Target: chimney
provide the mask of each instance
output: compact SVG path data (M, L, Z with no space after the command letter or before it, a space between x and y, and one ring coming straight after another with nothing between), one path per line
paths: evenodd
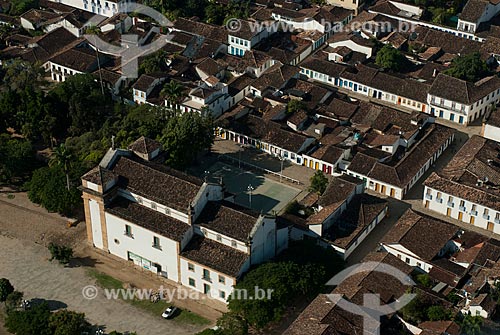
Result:
M438 72L436 68L435 70L434 68L432 77L435 78L436 77Z

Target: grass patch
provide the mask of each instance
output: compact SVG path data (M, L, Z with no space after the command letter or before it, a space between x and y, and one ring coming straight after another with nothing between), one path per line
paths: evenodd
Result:
M206 326L210 325L210 321L192 312L186 310L182 310L180 314L173 319L173 321L183 324L189 324L197 326Z
M140 300L136 299L132 300L123 300L122 296L119 298L135 307L143 310L156 317L160 317L164 310L172 304L162 301L155 303L153 303L148 300ZM119 289L123 288L123 282L108 275L93 269L88 271L88 275L96 280L97 285L105 289ZM196 314L186 310L181 310L180 314L173 319L169 321L181 324L187 324L197 326L206 326L210 325L210 321Z
M15 195L11 194L9 194L8 193L7 198L11 200L15 198Z
M88 271L89 276L95 279L98 285L103 288L108 289L119 289L123 288L123 282L120 281L108 275L92 269Z

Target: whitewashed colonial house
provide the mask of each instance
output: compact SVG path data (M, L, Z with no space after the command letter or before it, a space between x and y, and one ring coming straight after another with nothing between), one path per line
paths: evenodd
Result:
M477 136L473 136L458 152L445 169L437 173L433 173L424 183L425 187L423 202L425 207L438 213L495 233L500 234L500 174L499 143Z
M485 115L500 99L500 80L497 76L487 77L475 83L465 81L440 73L436 78L431 87L428 93L427 101L430 108L430 114L459 124L466 125Z

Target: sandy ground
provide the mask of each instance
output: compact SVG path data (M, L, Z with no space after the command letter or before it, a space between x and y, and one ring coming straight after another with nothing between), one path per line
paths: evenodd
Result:
M2 236L0 236L0 277L7 277L17 289L24 292L26 298L36 298L48 300L52 306L63 307L85 313L89 321L94 324L100 324L105 323L108 330L135 331L139 334L147 334L156 335L173 334L177 335L192 334L201 329L176 324L166 320L162 320L160 316L155 317L120 300L109 300L102 294L98 294L96 298L92 300L85 299L82 293L83 287L96 284L93 280L86 275L86 267L68 268L57 263L47 261L50 256L45 247L25 241Z
M162 281L150 274L139 271L123 261L95 251L86 241L85 223L81 222L75 227L67 227L68 219L47 211L30 202L25 193L2 189L0 193L0 277L9 278L17 289L24 292L27 298L38 298L52 301L58 306L66 306L72 310L84 312L91 323L99 325L105 325L107 330L134 331L141 335L158 334L193 334L201 330L199 327L170 322L147 313L123 301L107 300L102 293L94 300L85 300L81 291L85 286L94 284L94 280L87 275L88 269L92 268L112 276L125 283L129 283L138 288L158 288L161 284L166 288L176 288L176 284ZM221 303L210 301L199 302L187 300L174 303L183 309L192 311L212 321L217 319L226 306ZM69 268L48 261L49 255L46 247L51 241L73 246L75 253L74 266ZM0 335L7 334L1 321Z

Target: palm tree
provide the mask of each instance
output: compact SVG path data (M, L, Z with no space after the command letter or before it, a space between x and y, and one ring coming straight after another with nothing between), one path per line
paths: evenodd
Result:
M162 95L165 96L170 103L172 103L175 108L185 96L184 91L184 87L180 84L177 82L173 80L172 79L169 83L164 86L161 92Z
M73 158L71 154L67 148L64 143L55 149L51 156L51 159L48 166L57 166L61 167L66 176L66 182L68 192L70 189L70 183L69 174L72 163L72 158Z

